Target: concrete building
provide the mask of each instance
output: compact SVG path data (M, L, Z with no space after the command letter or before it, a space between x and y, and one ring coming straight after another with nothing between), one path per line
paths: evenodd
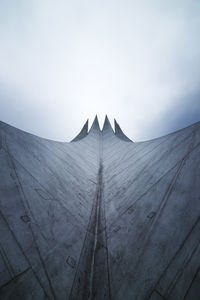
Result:
M96 117L89 132L87 122L78 136L70 143L56 142L35 136L0 122L0 300L14 299L38 300L42 299L97 300L121 300L148 299L153 300L172 299L200 300L200 122L168 135L150 141L133 143L122 131L116 121L114 132L106 116L102 132Z

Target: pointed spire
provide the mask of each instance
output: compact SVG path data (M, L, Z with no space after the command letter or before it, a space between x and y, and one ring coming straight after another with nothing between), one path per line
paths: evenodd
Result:
M88 132L88 118L87 120L80 132L71 142L75 142L80 140L87 136Z
M104 123L103 127L102 132L109 131L111 131L113 134L114 132L111 125L109 120L106 114Z
M119 138L127 142L132 142L132 140L131 140L124 134L116 120L114 118L115 130L115 135Z
M95 131L100 132L100 128L98 119L97 115L96 115L92 125L90 129L89 133L93 132L97 132Z

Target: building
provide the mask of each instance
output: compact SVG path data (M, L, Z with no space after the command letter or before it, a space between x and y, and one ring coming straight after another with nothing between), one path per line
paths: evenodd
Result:
M70 143L56 142L35 136L0 122L0 299L35 299L104 300L165 299L178 299L195 300L200 299L200 122L168 135L150 141L133 143L122 131L116 121L114 132L106 116L102 132L96 117L88 133L88 121L77 137Z

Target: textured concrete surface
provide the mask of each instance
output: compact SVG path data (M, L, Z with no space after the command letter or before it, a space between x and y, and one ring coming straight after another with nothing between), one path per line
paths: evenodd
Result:
M70 143L57 142L40 138L0 122L0 299L68 299L72 300L87 299L131 300L136 299L173 299L200 300L200 122L181 130L160 138L144 142L134 143L126 137L115 121L115 133L106 117L102 132L96 117L89 133L87 122L78 136Z

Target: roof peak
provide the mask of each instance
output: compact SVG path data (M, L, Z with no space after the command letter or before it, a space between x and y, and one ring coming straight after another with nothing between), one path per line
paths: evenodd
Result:
M100 132L101 131L100 128L98 119L97 115L96 115L91 127L89 133L93 132L94 131L99 131Z
M114 119L115 129L115 135L122 140L123 140L127 142L132 142L132 140L127 137L123 132L116 120L117 119Z
M80 140L87 136L88 132L88 118L87 120L82 128L80 132L71 142L75 142Z
M111 125L107 115L106 114L103 127L102 132L107 131L112 131L110 132L114 133L113 129Z
M92 133L97 134L101 133L103 134L108 133L113 134L120 139L125 141L128 142L132 142L123 132L116 120L115 118L114 121L115 130L113 130L113 129L110 122L108 117L106 113L103 127L103 128L101 131L99 124L98 116L96 115L89 131L88 133L88 118L87 120L80 132L71 142L75 142L80 140L87 136L88 134Z

